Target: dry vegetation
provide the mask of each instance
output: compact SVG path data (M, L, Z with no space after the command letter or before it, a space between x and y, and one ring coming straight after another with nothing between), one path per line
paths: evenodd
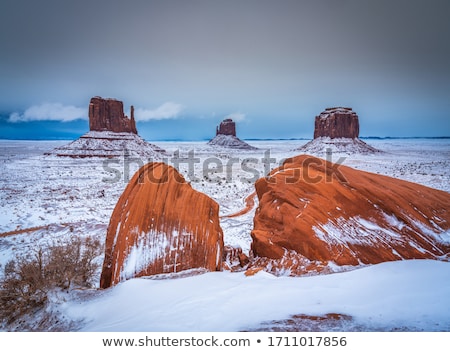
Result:
M68 291L78 288L88 288L93 286L93 281L98 265L95 260L101 253L101 245L99 241L90 238L82 239L73 236L68 243L59 243L37 248L27 255L18 256L15 260L11 260L5 265L3 276L0 282L0 321L6 326L16 323L18 319L29 314L34 314L44 309L52 293L56 291Z

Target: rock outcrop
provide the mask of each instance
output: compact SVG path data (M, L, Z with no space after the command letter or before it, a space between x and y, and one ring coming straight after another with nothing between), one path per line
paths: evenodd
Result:
M244 270L249 263L249 259L247 255L243 253L242 248L225 245L224 248L223 265L224 269L232 271L240 271Z
M353 266L405 259L423 259L450 260L450 193L429 188L421 185L381 175L360 171L307 155L301 155L286 160L281 167L273 170L267 177L259 179L255 185L260 204L255 214L251 248L255 257L252 267L261 267L278 274L299 275L322 271L329 272L344 270L346 266Z
M92 157L107 158L136 157L145 158L149 161L155 161L160 160L165 153L163 149L153 144L148 143L137 134L134 116L134 109L131 105L130 115L130 119L124 114L122 102L111 98L105 99L98 97L93 97L90 102L89 107L89 121L90 131L71 143L54 149L46 154L62 157L83 158Z
M329 152L344 153L350 154L357 153L363 154L376 153L380 151L367 144L359 139L359 120L358 116L351 108L345 107L335 107L331 108L327 108L317 116L315 118L314 139L298 149L303 152L319 155Z
M209 145L228 148L238 149L255 150L259 148L254 147L243 141L236 136L236 131L235 122L231 119L226 119L221 122L219 126L216 127L216 135L213 139L208 142Z
M129 119L124 113L123 102L118 100L109 98L105 99L98 96L91 98L89 106L89 121L90 131L107 131L121 133L121 132L138 134L137 133L134 116L134 107L131 106Z
M114 210L107 230L105 256L101 277L100 287L106 288L128 279L135 277L177 272L188 269L201 268L211 271L221 270L223 254L223 236L219 221L219 207L216 202L204 194L194 190L174 168L163 163L149 163L141 168L133 177L122 194Z
M316 116L315 121L314 138L324 137L335 138L359 138L359 123L358 116L351 108L339 107L335 107L333 108L326 108L320 115Z
M78 139L66 145L54 149L46 155L55 155L60 157L83 158L90 158L94 157L101 158L122 158L137 157L142 158L147 161L154 161L161 160L162 156L166 153L165 150L156 145L147 142L138 135L131 133L118 133L107 131L98 132L94 131L90 131L82 136Z
M237 137L236 136L236 131L235 122L231 119L224 119L220 124L220 125L216 127L216 135L228 135Z

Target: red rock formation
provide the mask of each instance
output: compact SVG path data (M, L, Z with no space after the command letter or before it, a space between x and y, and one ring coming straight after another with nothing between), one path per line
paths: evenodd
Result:
M359 123L357 114L350 108L337 107L333 108L328 108L315 118L315 122L314 139L319 137L342 138L358 138L359 134Z
M100 287L107 288L129 278L164 273L171 273L193 268L204 268L211 271L222 270L223 236L219 221L219 205L207 196L194 190L174 168L163 163L149 163L141 168L133 177L122 194L113 212L107 232L105 255L101 277Z
M234 271L242 271L249 263L249 259L247 255L243 253L242 248L229 246L224 246L223 265L224 269Z
M235 122L230 119L224 119L216 129L216 135L228 135L235 136L236 138L236 133Z
M273 272L289 272L294 275L304 274L310 271L332 270L332 265L347 265L370 264L403 259L426 258L449 260L450 244L450 194L413 183L389 177L356 170L307 155L300 155L286 160L282 167L275 169L265 178L259 179L255 185L260 204L255 215L252 236L252 251L256 258L252 265L254 267L270 265Z
M93 97L90 102L89 107L89 123L91 131L102 131L121 132L125 132L137 134L134 116L134 109L132 105L131 109L131 119L124 115L123 106L123 102L113 99L104 99L100 97Z
M236 137L236 133L235 122L230 119L224 119L216 129L216 135L213 139L208 142L209 145L229 148L238 149L246 149L251 150L258 149L254 147Z

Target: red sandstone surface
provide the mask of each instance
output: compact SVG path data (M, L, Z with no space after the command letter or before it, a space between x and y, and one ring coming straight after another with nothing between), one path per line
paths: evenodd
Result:
M104 289L129 278L164 273L171 273L194 268L202 268L212 271L221 270L223 253L223 236L219 221L219 205L205 194L195 191L174 168L163 163L149 163L141 168L133 177L122 194L113 212L107 232L105 255L100 285Z
M389 177L356 170L307 155L301 155L286 160L281 167L273 170L267 177L259 179L255 185L259 201L254 220L254 228L252 232L252 250L255 257L251 267L264 267L273 272L300 275L313 271L334 271L335 266L369 264L406 259L427 259L449 260L450 244L449 236L450 222L450 193Z

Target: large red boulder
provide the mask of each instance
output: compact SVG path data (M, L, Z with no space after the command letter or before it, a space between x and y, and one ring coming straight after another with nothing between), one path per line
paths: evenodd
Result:
M101 278L100 287L107 288L129 278L164 273L171 273L194 268L202 268L212 271L221 270L223 253L223 235L219 221L219 207L216 202L204 194L194 190L174 168L163 163L149 163L141 168L133 177L122 194L114 210L107 230L105 256Z
M99 97L94 97L90 99L89 110L89 119L90 131L108 131L120 133L121 132L125 132L137 134L134 116L134 109L131 105L130 118L124 115L123 102L112 98L106 99Z
M421 185L381 175L360 171L307 155L301 155L286 160L281 167L273 170L267 177L259 179L255 185L260 204L255 215L252 235L252 249L255 259L253 266L265 266L274 272L300 275L312 271L334 271L347 265L371 264L404 259L423 258L450 260L450 193L429 188Z

